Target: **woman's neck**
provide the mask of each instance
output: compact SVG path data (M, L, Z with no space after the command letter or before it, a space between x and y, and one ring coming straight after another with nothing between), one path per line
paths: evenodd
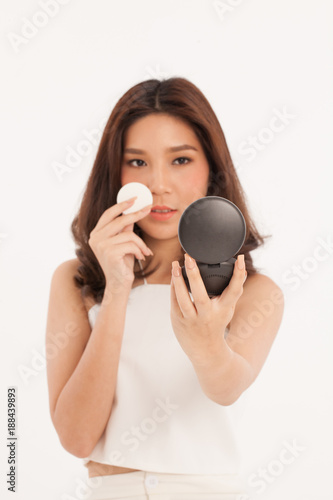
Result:
M172 262L176 260L179 261L183 259L183 254L181 246L178 237L166 240L159 240L155 238L152 238L148 235L144 235L143 239L145 243L152 251L154 255L150 257L146 257L146 261L150 263L149 267L152 268L159 262L161 263L159 268L156 272L160 275L166 275L171 273Z

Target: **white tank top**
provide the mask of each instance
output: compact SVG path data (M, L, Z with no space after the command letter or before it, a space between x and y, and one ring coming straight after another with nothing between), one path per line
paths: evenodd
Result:
M116 390L110 418L102 435L90 455L82 459L85 466L91 460L105 464L164 473L201 474L238 474L241 462L240 452L236 431L237 420L244 411L244 394L231 406L222 406L209 399L203 392L192 364L180 345L173 331L170 316L170 284L148 284L144 278L144 285L133 288L129 294L116 386ZM89 311L89 321L93 329L100 305L96 304Z

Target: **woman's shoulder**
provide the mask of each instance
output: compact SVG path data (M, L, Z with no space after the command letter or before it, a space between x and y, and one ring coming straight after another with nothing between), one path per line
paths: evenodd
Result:
M244 284L243 289L244 291L242 295L243 300L246 298L258 299L260 298L264 299L265 298L270 299L278 304L282 305L284 302L284 297L282 289L278 285L273 279L268 276L264 274L259 273L255 273L249 276L248 276Z
M274 280L267 275L265 274L259 273L255 273L248 276L244 284L244 288L246 283L247 284L251 283L251 286L255 286L256 287L260 286L264 286L269 288L273 290L275 289L276 290L280 289L280 288Z
M74 277L77 272L78 268L81 264L78 258L74 258L63 262L58 265L54 272L53 276L56 277L63 282L65 286L71 287L74 293L81 297L82 301L87 312L88 312L90 308L96 304L95 300L92 296L82 297L80 290L74 283Z

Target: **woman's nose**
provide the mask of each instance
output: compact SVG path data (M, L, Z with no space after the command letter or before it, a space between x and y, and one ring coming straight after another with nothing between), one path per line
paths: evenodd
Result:
M152 193L158 193L166 191L169 191L171 186L170 185L171 181L169 173L164 169L160 168L158 169L152 169L151 173L150 178L148 181L148 186Z

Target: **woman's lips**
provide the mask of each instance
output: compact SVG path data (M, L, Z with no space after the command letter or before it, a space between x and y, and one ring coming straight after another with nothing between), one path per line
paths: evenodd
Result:
M156 212L150 212L149 215L156 220L163 221L170 219L177 211L176 210L172 210L172 211L164 213Z

